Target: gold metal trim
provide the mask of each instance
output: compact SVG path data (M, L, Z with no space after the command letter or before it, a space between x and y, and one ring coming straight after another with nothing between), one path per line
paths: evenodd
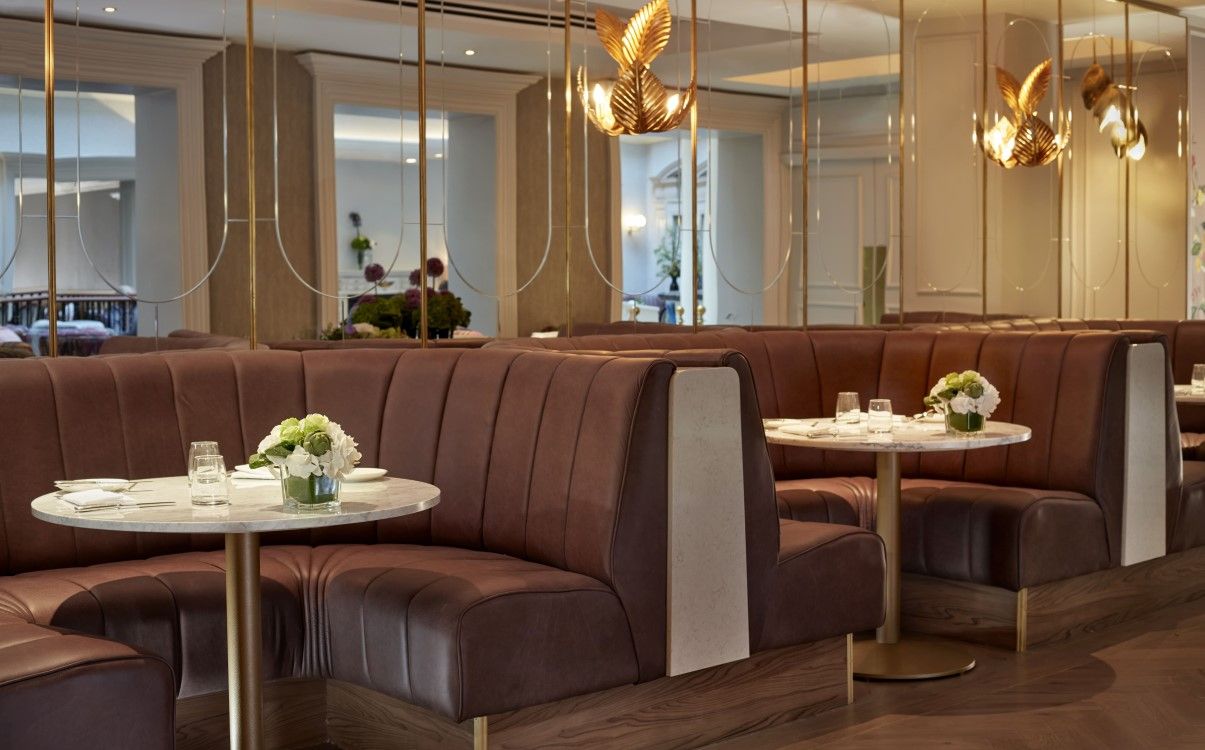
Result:
M248 238L249 301L250 311L249 344L251 349L256 349L258 342L257 309L257 241L255 132L255 102L254 65L255 49L254 20L255 0L246 0L246 16L245 87L247 168Z
M1134 166L1130 160L1126 160L1124 196L1126 201L1124 221L1125 239L1124 243L1125 259L1125 292L1124 317L1128 319L1131 315L1131 216L1133 209L1131 190L1131 176ZM1124 20L1124 36L1127 91L1133 91L1133 70L1132 43L1130 21L1130 4L1127 0L1125 7ZM1132 125L1127 121L1127 127Z
M900 19L899 42L899 89L902 93L898 98L898 128L899 132L897 190L898 215L897 224L897 257L899 265L898 278L898 291L899 327L904 327L905 299L904 289L905 259L904 247L905 243L905 169L906 142L905 99L903 95L905 80L905 60L904 47L906 36L904 32L904 0L899 0L898 18ZM804 0L805 8L808 0Z
M1028 589L1024 588L1017 592L1016 599L1015 629L1016 637L1015 649L1017 653L1024 653L1027 651L1028 641L1027 623L1028 615Z
M985 318L988 313L988 235L987 231L988 213L988 199L987 195L988 179L987 158L981 141L978 156L981 175L980 184L981 193L980 198L981 270L981 313ZM982 0L981 7L982 11L981 24L981 93L980 124L986 134L988 118L988 0Z
M427 183L428 167L427 144L427 102L426 21L426 0L417 0L417 28L418 122L419 210L420 298L420 312L419 331L421 348L429 348L428 315L428 295L426 277L429 251L428 240L428 187Z
M260 750L264 745L262 718L262 648L260 582L260 552L259 535L255 533L227 533L225 537L226 583L226 618L229 703L230 750Z
M809 89L808 0L801 0L802 16L801 46L802 50L801 113L801 133L802 213L800 221L801 231L801 281L802 325L805 329L808 325L810 297L809 282L809 222L810 200L809 188L810 172L808 135L810 110ZM852 702L852 681L850 698ZM903 96L900 100L902 106Z
M488 717L477 717L473 719L473 750L487 750L489 745L488 738Z
M1056 278L1056 316L1062 319L1064 310L1063 297L1064 274L1063 270L1065 191L1066 169L1065 151L1059 154L1056 170L1057 187L1056 232L1057 241L1056 252L1057 271ZM1056 92L1058 113L1057 128L1059 132L1067 132L1070 136L1070 128L1066 126L1065 101L1064 97L1065 81L1065 66L1064 29L1063 0L1058 0L1057 13L1058 13L1057 34L1060 41L1057 54L1058 68L1058 84Z
M571 224L572 216L572 111L573 107L572 80L572 22L571 3L567 1L564 4L564 54L563 65L565 105L564 138L564 207L563 216L565 279L564 278L566 332L567 336L573 336L571 262L572 232ZM583 155L589 147L588 139L583 135Z
M698 110L699 106L697 96L692 101L690 111L691 195L692 278L691 287L693 331L698 332L701 324L699 310L701 305L699 284L702 255L698 234L698 179L699 175L698 158L698 131L699 125ZM697 81L698 55L697 0L691 0L690 53L690 72L692 84Z
M852 633L846 635L846 677L847 699L847 705L853 704L855 697L854 689L853 652L853 646L854 642Z
M44 11L44 77L45 99L45 140L46 148L45 170L47 189L46 216L48 311L47 309L49 357L58 357L57 298L57 253L55 192L54 187L56 179L55 150L55 36L54 23L54 0L46 0Z

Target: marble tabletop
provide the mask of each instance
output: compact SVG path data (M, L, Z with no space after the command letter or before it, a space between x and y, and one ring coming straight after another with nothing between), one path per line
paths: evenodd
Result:
M1205 392L1193 392L1192 386L1188 385L1174 385L1174 392L1176 403L1189 404L1205 404Z
M413 514L433 507L439 503L440 491L435 486L416 481L389 477L370 482L342 484L341 506L337 513L288 513L284 510L280 483L276 481L232 480L229 506L195 507L191 502L187 476L139 480L128 496L135 502L173 501L173 505L156 507L79 511L53 493L39 497L31 503L32 514L41 520L62 525L101 530L164 533L248 533L325 527L380 520Z
M846 451L911 453L967 450L1008 445L1028 441L1032 435L1030 428L1020 425L989 420L982 432L954 435L948 434L943 422L897 421L891 434L872 435L862 431L855 434L831 434L832 419L773 420L765 420L766 439L771 444ZM807 434L794 434L785 430L793 430Z

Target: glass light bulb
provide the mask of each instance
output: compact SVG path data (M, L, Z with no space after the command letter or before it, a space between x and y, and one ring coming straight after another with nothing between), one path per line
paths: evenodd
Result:
M1137 142L1130 146L1127 152L1127 156L1133 161L1140 161L1144 156L1146 152L1146 138L1140 136Z
M1109 105L1101 119L1098 132L1104 132L1106 128L1112 125L1122 125L1122 120L1119 108L1115 104Z
M675 93L668 97L666 104L667 113L671 115L677 111L681 100L679 94Z

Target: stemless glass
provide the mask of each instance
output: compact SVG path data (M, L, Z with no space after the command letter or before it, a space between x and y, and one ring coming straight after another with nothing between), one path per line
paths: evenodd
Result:
M188 459L188 477L191 486L194 479L196 464L198 458L204 456L220 456L220 450L217 442L213 441L196 441L191 443Z
M1194 364L1192 372L1191 385L1193 393L1200 393L1205 392L1205 364Z
M204 506L217 506L229 504L229 491L226 468L223 457L219 455L202 455L195 457L191 483L191 499L193 505Z
M838 425L845 424L857 424L860 420L860 401L858 392L839 392L837 399L836 406L835 421Z
M868 406L867 427L870 434L891 434L893 425L893 416L891 403L890 399L870 399Z

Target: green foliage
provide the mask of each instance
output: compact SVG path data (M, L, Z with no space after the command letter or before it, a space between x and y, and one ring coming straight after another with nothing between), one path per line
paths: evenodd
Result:
M357 234L351 241L351 248L358 252L363 252L371 249L372 243L369 238L359 234Z
M471 319L471 312L465 308L461 299L450 292L440 292L428 298L428 328L434 330L454 330L459 327L467 326Z
M662 276L673 279L681 277L681 237L679 220L676 216L665 232L660 243L654 250L654 257L657 262L659 271Z

